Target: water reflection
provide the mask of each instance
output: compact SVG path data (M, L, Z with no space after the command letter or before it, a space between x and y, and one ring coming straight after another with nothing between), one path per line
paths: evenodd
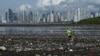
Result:
M99 26L93 27L95 26L47 26L49 27L45 26L41 26L35 27L36 26L32 27L0 27L0 34L40 34L45 35L49 34L47 35L51 34L55 35L53 34L67 35L65 34L67 29L72 28L72 30L73 30L75 35L80 36L100 36L100 27Z

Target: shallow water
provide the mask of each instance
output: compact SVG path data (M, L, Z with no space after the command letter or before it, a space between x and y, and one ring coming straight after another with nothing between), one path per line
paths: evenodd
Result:
M73 30L75 36L78 36L85 37L83 36L88 37L92 37L99 38L100 34L100 26L40 26L36 27L38 26L35 26L31 27L0 27L0 33L1 35L5 34L3 35L8 34L9 36L9 34L13 35L14 34L24 34L37 35L37 36L42 35L42 36L44 35L48 36L46 35L50 36L48 35L53 35L66 36L66 30L70 28Z

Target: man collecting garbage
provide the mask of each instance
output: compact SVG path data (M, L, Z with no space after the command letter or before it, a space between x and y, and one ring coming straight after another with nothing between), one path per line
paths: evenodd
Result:
M68 37L68 38L69 43L72 39L73 32L71 28L69 29L68 29L66 33Z

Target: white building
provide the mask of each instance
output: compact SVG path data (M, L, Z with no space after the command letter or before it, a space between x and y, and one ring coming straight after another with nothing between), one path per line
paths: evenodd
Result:
M54 22L60 22L61 20L61 13L59 12L57 13L55 13L54 16Z
M18 14L18 23L26 23L27 20L26 15L26 11L20 11L19 9Z
M2 23L7 23L7 12L5 12L3 16L2 14Z
M86 10L79 8L75 11L74 20L74 22L77 22L84 19L91 18L91 11Z
M95 17L98 17L99 15L99 13L97 11L95 14Z
M80 21L81 19L81 8L78 8L77 13L77 21Z
M61 21L63 21L64 23L65 20L63 16L61 16Z
M33 14L33 23L39 23L40 19L39 13L37 11L36 14Z
M73 20L73 14L72 9L68 7L67 10L67 21L69 21Z
M61 13L59 11L57 14L58 18L57 21L60 22L61 20Z
M22 18L23 16L23 23L27 23L28 19L27 21L27 16L26 11L23 11Z
M18 23L22 23L23 19L22 21L22 15L20 11L19 10L17 15L18 19Z
M37 10L36 17L36 23L39 23L40 16L38 11Z
M50 15L50 22L54 22L54 12L51 12Z
M50 15L48 13L47 18L47 22L50 22Z
M74 15L74 22L78 22L78 18L77 15Z

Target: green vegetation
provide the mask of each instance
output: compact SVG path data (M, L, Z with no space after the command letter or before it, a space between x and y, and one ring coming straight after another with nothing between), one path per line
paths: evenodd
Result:
M76 23L81 24L100 24L100 17L96 17L94 18L90 18L82 20Z

